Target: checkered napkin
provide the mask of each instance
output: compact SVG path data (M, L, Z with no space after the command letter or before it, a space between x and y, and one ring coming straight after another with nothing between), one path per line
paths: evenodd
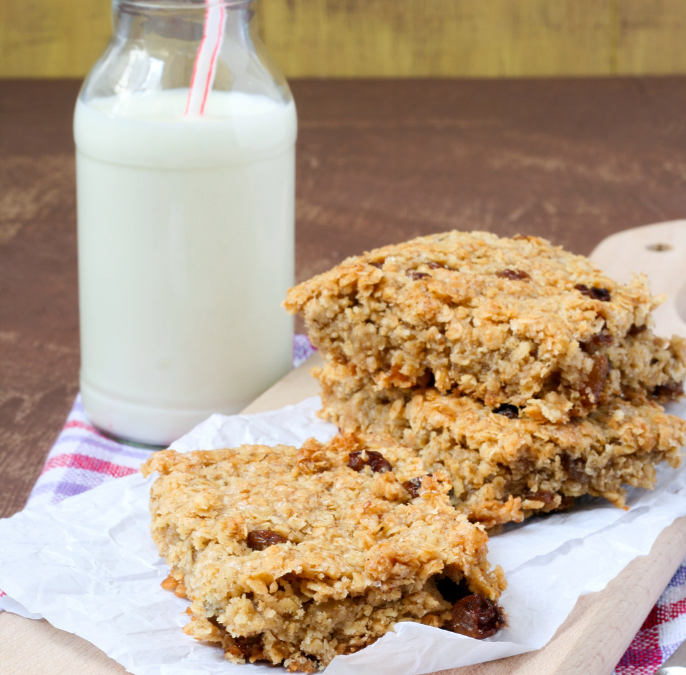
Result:
M58 503L68 497L79 494L112 480L136 473L141 465L150 455L152 451L121 444L102 435L91 425L85 415L79 395L77 398L63 428L48 456L42 471L29 497L27 508L39 508L44 505ZM613 675L652 675L686 638L686 560L672 579L617 666ZM299 365L314 352L306 336L296 335L294 341L294 367ZM5 595L0 589L0 597Z

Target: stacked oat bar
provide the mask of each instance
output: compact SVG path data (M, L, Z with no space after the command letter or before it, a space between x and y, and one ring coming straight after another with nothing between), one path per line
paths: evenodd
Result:
M429 470L447 470L453 485L453 503L473 521L492 527L569 506L582 494L605 497L618 506L624 505L625 486L653 487L656 465L664 461L676 468L686 436L686 423L664 412L660 404L681 395L686 368L686 340L679 337L659 338L652 331L651 313L661 300L651 295L645 279L638 276L630 285L618 284L602 274L591 262L535 237L500 238L490 233L448 232L378 249L348 261L290 290L285 308L304 317L312 341L325 358L325 366L316 374L322 386L323 415L344 430L387 435L417 451Z

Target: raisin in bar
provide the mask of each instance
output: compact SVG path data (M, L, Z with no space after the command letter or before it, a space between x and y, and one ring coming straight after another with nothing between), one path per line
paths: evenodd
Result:
M343 435L324 445L311 439L300 448L252 446L182 454L171 451L156 453L142 468L143 473L160 472L151 490L152 537L172 570L164 586L190 598L192 619L184 632L200 640L218 643L232 662L266 661L309 673L324 667L338 654L350 654L374 642L401 621L414 621L476 637L490 637L504 624L504 615L496 603L505 584L501 568L491 570L487 558L487 534L451 506L448 496L451 485L448 475L439 471L428 475L418 454L389 440Z
M528 516L566 508L578 497L586 494L605 498L620 508L624 506L625 486L652 488L655 482L655 465L665 461L676 468L681 462L680 448L686 441L686 422L666 412L653 400L613 397L585 417L558 424L527 419L512 403L491 407L465 396L445 395L434 389L377 388L372 379L354 375L345 365L328 364L314 371L321 384L323 407L320 415L345 430L387 435L417 451L429 470L445 470L451 476L454 492L454 504L472 520L490 528L509 522L519 522Z
M533 419L561 422L589 413L595 406L629 389L664 400L681 395L686 369L686 340L680 337L658 338L651 332L651 312L661 300L651 296L645 277L637 277L628 285L618 284L599 272L589 260L535 237L500 238L490 233L452 231L382 248L348 259L335 268L291 289L284 304L289 312L303 315L311 340L327 360L348 364L360 373L368 374L379 386L405 388L431 385L443 393L451 392L479 399L490 407L511 403Z

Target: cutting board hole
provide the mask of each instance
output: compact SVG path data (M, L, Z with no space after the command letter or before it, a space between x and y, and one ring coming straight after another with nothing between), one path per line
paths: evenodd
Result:
M674 248L671 245L663 243L656 243L652 244L646 245L646 249L657 252L663 252L670 251Z

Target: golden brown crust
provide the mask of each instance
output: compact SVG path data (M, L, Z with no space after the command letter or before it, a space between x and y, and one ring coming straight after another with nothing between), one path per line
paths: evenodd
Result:
M686 441L686 422L667 413L654 401L614 397L584 418L576 418L564 424L541 423L526 417L509 418L507 409L491 408L468 397L444 395L434 389L378 388L370 378L356 375L345 365L328 364L314 373L322 386L323 411L320 415L345 430L387 435L417 451L429 470L446 469L452 480L456 505L474 521L492 527L508 522L517 522L532 514L566 508L574 498L587 494L604 497L619 507L624 505L625 485L652 488L655 481L655 465L664 461L675 467L681 462L680 448Z
M341 265L290 290L284 303L289 312L303 314L311 340L329 361L344 363L373 378L377 386L405 388L432 385L440 391L472 396L493 407L507 402L522 408L534 419L563 422L576 415L585 415L596 405L627 388L647 392L682 381L686 373L686 341L676 336L669 341L652 335L650 313L661 300L651 296L645 278L637 276L630 285L618 284L601 273L584 257L573 255L536 237L501 238L489 233L447 232L379 249L345 260Z
M387 440L343 435L325 444L310 439L302 448L253 446L182 454L171 451L156 453L142 468L143 473L161 472L151 491L152 537L190 600L193 619L185 631L196 638L221 644L230 660L238 662L263 660L308 672L326 665L337 654L352 653L375 641L400 621L413 620L439 627L451 621L451 606L436 588L436 578L447 577L458 583L464 579L471 592L496 601L505 585L500 568L491 572L486 557L487 535L452 507L447 494L452 486L444 472L428 476L416 452ZM419 476L422 484L415 499L402 484ZM378 452L391 467L369 459ZM367 463L350 460L351 454L358 452Z

